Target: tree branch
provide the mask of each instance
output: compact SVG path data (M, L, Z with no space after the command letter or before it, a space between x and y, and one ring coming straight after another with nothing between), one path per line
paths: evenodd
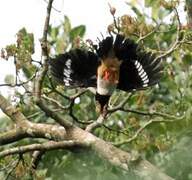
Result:
M3 133L0 134L0 145L8 144L14 142L18 141L19 140L27 137L27 133L21 128L18 127L10 131Z
M25 124L26 120L27 120L25 116L19 111L20 110L14 107L0 94L0 107L3 112L8 116L10 117L12 121L18 124Z
M49 56L47 40L47 36L49 24L51 11L52 7L53 0L49 0L47 8L47 13L45 23L44 25L43 36L41 40L42 57L43 61L43 67L41 71L38 76L37 80L35 84L35 93L36 101L40 101L42 88L42 84L46 74L47 74L48 68L48 62Z
M0 84L0 87L7 86L13 88L23 86L31 81L36 77L37 73L37 70L30 78L23 82L12 84L7 83L5 84Z
M97 120L92 123L88 125L87 126L85 130L89 132L92 132L93 131L98 127L102 126L103 123L106 118L104 117L102 116L104 115L100 115Z
M45 154L45 150L41 150L41 152L39 149L38 151L34 151L32 155L31 166L33 169L36 169L38 165L41 160L42 156Z
M88 143L93 150L97 152L97 154L111 163L112 165L120 167L128 172L131 168L135 173L135 174L139 176L143 179L149 180L149 177L154 177L151 179L162 180L173 180L172 178L163 173L157 168L149 162L145 160L140 159L136 159L129 153L117 148L111 144L106 142L90 133L79 128L72 128L66 132L71 139L78 141L86 143Z
M173 115L160 112L152 111L142 111L131 109L124 108L120 106L109 110L110 113L112 113L116 111L120 111L132 113L144 116L150 116L150 117L154 116L163 117L163 118L176 120L181 120L185 118L185 115L179 116L175 116ZM170 121L168 120L162 120L166 122L166 121Z
M68 148L74 146L84 146L87 144L84 144L78 141L74 141L68 140L70 141L61 141L59 142L51 141L41 144L34 144L22 146L17 147L8 149L0 152L0 158L5 157L11 155L18 154L22 154L28 152L40 150L41 151L47 151L57 149L61 149Z
M163 123L161 122L168 123L172 123L177 121L175 120L182 120L180 119L169 120L161 119L163 120L156 119L155 120L151 120L147 122L135 132L135 134L130 138L126 140L121 141L116 143L112 143L115 144L113 145L120 146L124 144L130 143L136 139L139 135L140 134L141 134L143 130L149 126L154 123Z
M156 57L154 61L159 60L157 59L162 59L168 56L169 55L178 48L179 48L179 47L181 44L180 33L181 35L181 24L178 12L176 8L174 8L174 10L177 20L177 32L176 39L175 41L169 49L162 54Z

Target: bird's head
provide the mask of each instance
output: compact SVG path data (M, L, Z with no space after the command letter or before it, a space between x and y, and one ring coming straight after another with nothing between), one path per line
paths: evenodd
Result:
M116 58L107 58L103 60L102 59L100 67L98 69L98 76L100 76L103 80L107 81L112 84L118 84L119 80L119 76L120 66L122 62L120 61Z

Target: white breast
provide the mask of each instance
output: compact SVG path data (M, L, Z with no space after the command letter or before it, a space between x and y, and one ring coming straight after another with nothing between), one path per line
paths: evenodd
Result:
M104 80L99 76L98 75L97 82L97 92L101 95L111 95L116 88L117 85L115 84L113 84L108 81Z

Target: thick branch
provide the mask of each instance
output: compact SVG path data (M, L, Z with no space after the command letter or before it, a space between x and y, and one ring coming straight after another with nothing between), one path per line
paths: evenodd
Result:
M14 142L23 138L30 137L43 138L57 140L64 140L66 136L66 132L64 127L62 126L49 124L37 123L33 123L29 121L28 120L20 111L13 106L1 95L0 96L0 107L4 113L8 116L15 122L16 122L16 129L10 131L2 134L0 136L0 143L1 145L11 143L9 142ZM60 121L64 120L56 113L51 116L53 117L60 120ZM51 113L50 109L47 113Z
M20 128L15 128L17 129L14 129L10 131L3 133L0 134L0 145L8 144L14 142L15 142L26 137L27 137L27 133Z
M23 124L21 123L25 123L26 119L24 115L21 113L20 112L17 108L12 106L0 93L0 107L3 112L8 116L16 123Z
M10 155L17 154L22 154L28 152L34 151L38 150L43 151L47 150L46 151L50 150L59 149L68 148L74 146L83 146L81 145L86 146L80 142L76 141L62 141L58 142L52 141L47 142L42 144L34 144L22 146L17 147L8 149L1 152L0 153L0 158Z
M135 157L134 157L129 153L117 148L111 144L106 142L103 140L94 136L94 135L79 128L70 128L72 129L68 129L67 133L70 139L90 144L93 150L97 152L100 156L108 161L112 164L121 168L127 171L131 168L135 173L135 174L140 176L143 179L149 179L149 177L154 177L151 179L162 180L173 180L172 178L163 173L157 168L149 162L145 160L140 160L136 163Z

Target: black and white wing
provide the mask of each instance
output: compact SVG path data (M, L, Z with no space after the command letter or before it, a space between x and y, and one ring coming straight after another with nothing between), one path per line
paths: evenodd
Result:
M99 64L99 61L97 56L95 53L81 49L74 49L64 54L58 55L55 59L51 59L50 62L50 71L55 80L60 83L70 87L96 87L96 78L97 68Z
M144 89L150 86L154 85L159 82L160 78L162 74L162 66L160 58L156 60L156 56L151 53L141 50L138 46L133 40L127 39L123 36L121 35L117 35L114 44L114 49L115 53L118 58L118 59L122 61L122 63L120 67L120 76L119 83L117 87L119 89L126 91L132 91L137 90Z

